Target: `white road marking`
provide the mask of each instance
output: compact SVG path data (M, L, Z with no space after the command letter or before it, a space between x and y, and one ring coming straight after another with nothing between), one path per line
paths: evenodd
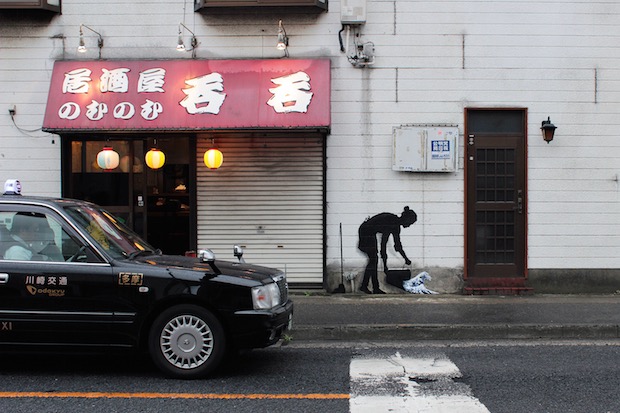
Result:
M470 387L453 379L463 377L458 367L445 356L433 358L404 358L398 353L390 357L382 359L371 359L355 358L351 361L350 368L351 390L350 413L373 413L382 412L415 413L489 413L488 409L477 399L472 394Z

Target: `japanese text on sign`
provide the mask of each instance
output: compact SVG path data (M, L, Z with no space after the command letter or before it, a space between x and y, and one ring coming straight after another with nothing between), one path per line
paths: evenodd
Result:
M224 76L217 72L213 72L185 80L186 88L181 89L185 97L177 103L184 108L188 114L208 114L217 115L224 104L227 96ZM311 91L310 76L302 70L292 74L271 79L275 87L268 89L272 96L266 103L277 113L307 113L313 95ZM93 99L88 103L82 105L71 101L63 102L58 111L58 117L64 120L75 120L83 113L90 121L98 121L112 115L115 119L130 120L136 115L136 107L132 102L122 101L110 108L108 103ZM110 93L124 94L130 91L129 73L131 68L122 67L111 69L102 68L98 81L99 92L103 95ZM65 73L61 93L70 95L88 94L93 86L92 70L86 68L78 68ZM155 67L140 71L135 90L137 94L149 94L164 93L166 72L164 68ZM165 110L164 104L156 98L152 99L145 98L138 111L143 120L151 121L157 119Z

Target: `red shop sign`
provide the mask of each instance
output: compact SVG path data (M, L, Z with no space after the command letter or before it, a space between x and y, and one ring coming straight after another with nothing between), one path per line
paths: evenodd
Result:
M44 131L145 130L187 130L289 128L328 128L330 124L330 61L325 59L315 60L225 60L57 61L54 66L43 126Z

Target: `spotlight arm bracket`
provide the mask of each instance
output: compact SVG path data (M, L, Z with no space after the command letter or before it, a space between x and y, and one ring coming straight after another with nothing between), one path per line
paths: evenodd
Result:
M90 27L84 24L81 24L80 27L80 36L83 36L83 28L85 28L96 34L98 37L98 45L99 49L103 48L104 43L103 38L101 34Z
M181 36L182 34L181 26L182 27L189 32L192 36L190 41L191 47L190 49L185 49L185 51L192 51L192 57L195 58L196 54L195 50L198 46L198 41L196 36L194 32L190 29L182 22L180 22L179 25L179 36Z
M104 41L102 35L98 32L90 27L84 24L80 24L80 43L79 41L80 46L77 51L86 51L86 48L84 46L84 42L83 35L84 37L83 29L85 28L94 33L98 36L98 44L99 56L99 60L101 60L102 56L102 49L104 45Z

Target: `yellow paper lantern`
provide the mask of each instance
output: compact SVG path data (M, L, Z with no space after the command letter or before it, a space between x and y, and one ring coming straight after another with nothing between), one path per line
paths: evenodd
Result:
M223 156L222 152L217 149L213 148L205 152L204 157L204 162L207 167L211 169L218 169L222 165L223 161Z
M116 151L114 151L112 147L104 147L97 155L97 165L102 169L106 170L110 170L114 169L118 167L120 162L119 155Z
M147 165L152 169L159 169L164 165L165 161L165 154L160 150L156 148L153 148L147 152L145 156L145 161Z

